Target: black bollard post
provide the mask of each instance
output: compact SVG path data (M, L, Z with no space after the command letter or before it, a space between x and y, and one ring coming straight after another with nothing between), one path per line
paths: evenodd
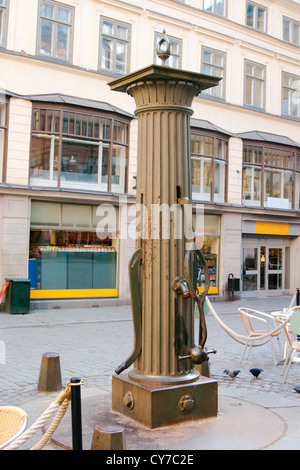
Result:
M299 288L297 288L296 291L296 306L300 305L300 295ZM297 335L297 341L300 341L300 335Z
M81 389L80 391L81 379L79 378L71 378L70 382L71 388L71 407L72 429L72 446L73 450L82 450L82 431L81 408Z

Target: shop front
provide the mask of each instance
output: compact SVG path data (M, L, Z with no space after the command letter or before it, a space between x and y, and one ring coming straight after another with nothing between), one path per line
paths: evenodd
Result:
M118 210L110 206L105 206L105 212L101 206L38 201L31 201L30 239L29 244L29 271L28 275L31 280L31 299L63 298L118 297L117 279L118 269L118 244L117 227L111 231L113 225L109 223L110 231L105 231L99 222L105 213L107 219L110 209L112 218L117 222Z
M243 226L243 230L241 260L241 293L243 297L288 294L295 289L295 284L298 280L298 274L296 270L292 271L292 261L295 256L298 244L299 236L299 228L298 224L294 224L277 222L251 221L246 221Z

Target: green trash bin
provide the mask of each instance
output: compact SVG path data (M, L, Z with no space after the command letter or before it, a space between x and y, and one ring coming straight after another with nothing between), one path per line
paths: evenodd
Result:
M25 314L29 313L30 309L30 291L31 281L27 279L5 279L10 283L6 291L5 306L5 312L13 314Z

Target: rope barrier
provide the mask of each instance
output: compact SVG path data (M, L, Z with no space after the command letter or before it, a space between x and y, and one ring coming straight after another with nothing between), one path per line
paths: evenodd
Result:
M32 426L25 431L22 435L3 450L16 450L21 446L40 429L51 416L56 412L57 413L50 426L40 441L32 448L29 450L40 450L44 447L51 437L55 431L57 427L61 421L67 410L70 400L70 384L68 383L65 391L61 392L52 403L32 425Z

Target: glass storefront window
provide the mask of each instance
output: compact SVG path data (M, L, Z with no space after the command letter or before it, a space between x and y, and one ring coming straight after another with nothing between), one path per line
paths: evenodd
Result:
M243 166L243 203L248 205L261 206L261 169L253 166L254 167L248 166Z
M33 229L30 233L29 266L29 273L32 289L45 290L89 289L112 289L116 288L116 254L115 241L107 236L106 241L100 241L95 232L88 231L46 230L37 230ZM58 291L57 295L59 298L60 294Z
M58 155L58 142L55 136L47 137L43 135L33 135L31 142L31 157L30 161L31 175L33 180L37 179L44 182L44 184L57 185Z
M225 161L215 160L214 182L214 198L215 202L224 202L225 192L225 179L226 165Z
M245 144L243 150L243 182L242 201L245 206L261 206L282 209L294 209L298 210L299 206L300 182L300 175L299 154L293 149L283 149L279 146L270 147L269 143L259 146Z
M192 157L192 188L193 198L198 198L204 201L208 201L211 200L211 175L212 171L211 164L211 160L203 158L198 158Z
M117 120L75 112L49 109L41 109L35 108L33 114L30 166L30 184L34 186L50 186L66 188L75 188L107 192L126 193L126 179L128 144L128 123Z
M117 266L118 244L116 232L108 232L98 233L97 226L99 219L96 206L56 203L33 201L31 209L31 224L29 248L29 276L31 280L32 298L56 297L60 298L69 297L117 296Z
M292 209L292 199L293 195L292 186L292 172L272 170L267 168L264 173L265 187L264 186L265 200L265 207L274 207L286 209Z
M225 139L198 134L191 131L191 160L192 182L192 196L194 200L203 201L225 202L226 196L227 160L228 162L228 143Z
M220 216L216 215L204 215L204 219L195 220L195 217L202 217L196 214L194 217L193 224L195 228L202 232L196 234L196 241L206 260L209 274L209 285L210 283L209 293L218 293L219 279L219 257L220 235ZM205 283L205 277L203 268L199 263L197 285L200 291L204 289ZM200 220L204 223L202 228Z
M243 288L244 291L256 291L258 288L258 259L257 261L258 249L254 248L243 248L243 274L242 278Z

